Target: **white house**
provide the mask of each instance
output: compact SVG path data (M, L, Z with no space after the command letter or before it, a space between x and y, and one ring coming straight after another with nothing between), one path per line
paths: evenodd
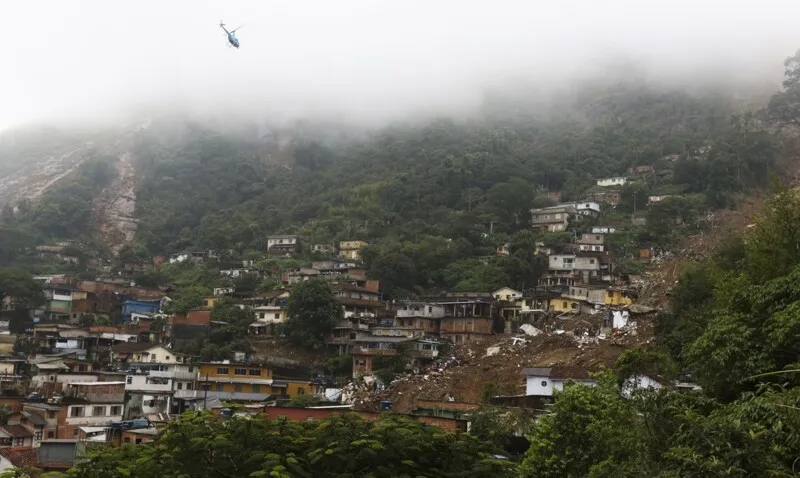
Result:
M298 239L296 235L271 235L267 237L267 250L270 252L276 252L283 253L292 252L296 250L298 243Z
M621 388L621 392L623 396L628 397L637 389L643 389L647 388L658 389L671 385L667 380L640 374L635 374L626 379Z
M184 262L188 259L189 255L188 253L179 253L175 254L172 254L169 259L169 264L175 263L179 263Z
M626 184L627 178L619 176L621 177L616 177L597 179L596 184L601 187L620 186Z
M575 202L560 204L559 206L567 207L568 206L574 207L578 214L584 216L597 216L601 213L601 208L600 203L593 201L585 201L581 202Z
M269 324L280 324L285 322L288 318L288 313L286 308L278 305L264 305L255 308L254 311L256 321L259 322Z
M616 232L616 229L612 227L608 227L596 226L594 227L593 227L591 232L595 234L612 234Z
M233 269L226 269L220 270L220 275L233 278L238 278L250 274L251 270L247 268L235 268Z
M523 293L508 287L504 287L494 292L493 291L492 295L496 300L500 300L510 302L522 298Z
M532 368L525 368L522 373L526 376L526 395L547 396L552 396L555 390L562 391L565 384L569 381L588 386L596 386L596 381L588 376L588 372L584 369L576 367L536 367Z

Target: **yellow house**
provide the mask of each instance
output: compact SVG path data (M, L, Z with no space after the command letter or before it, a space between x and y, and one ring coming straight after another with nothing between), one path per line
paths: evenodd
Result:
M206 363L200 365L200 370L197 390L206 390L210 392L223 392L227 394L237 393L242 394L271 394L272 372L269 368L260 365L231 363ZM229 399L236 399L236 396L230 396Z
M606 290L605 299L605 304L609 306L622 306L631 305L634 301L629 297L623 296L622 290L614 288Z
M219 298L220 297L211 296L203 297L202 308L207 309L212 309Z
M286 379L288 380L277 379L279 380L274 380L271 386L272 394L278 396L286 398L293 398L300 395L313 394L313 384L308 380Z
M361 250L368 245L365 241L356 240L354 241L344 241L340 242L340 253L341 257L345 259L357 261L361 259Z
M581 301L566 297L561 296L550 300L550 310L557 312L576 312L580 310L581 306Z

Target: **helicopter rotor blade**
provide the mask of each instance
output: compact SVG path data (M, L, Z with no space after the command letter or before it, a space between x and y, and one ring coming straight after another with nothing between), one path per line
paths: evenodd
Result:
M235 29L231 30L232 33L237 31L244 26L246 25L244 24L243 24L239 26Z

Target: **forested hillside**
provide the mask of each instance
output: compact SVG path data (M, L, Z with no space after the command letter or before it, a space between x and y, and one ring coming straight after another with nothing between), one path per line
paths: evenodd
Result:
M577 95L553 99L548 106L503 93L488 94L481 115L465 120L441 118L421 123L394 124L354 140L340 134L335 143L305 129L291 137L291 128L284 128L281 142L254 128L230 128L225 132L198 124L158 123L139 136L135 151L140 177L137 212L140 219L135 246L125 251L125 257L142 259L190 248L228 250L254 256L263 251L266 234L298 233L307 244L359 239L372 244L364 255L374 276L383 280L389 292L439 288L490 288L506 282L518 286L534 281L530 258L502 258L488 264L477 261L504 243L530 244L536 239L529 234L530 209L556 203L547 194L560 191L562 200L580 200L594 190L597 178L624 175L629 167L652 164L659 173L625 185L620 206L607 209L598 222L619 226L628 234L618 237L617 252L625 253L633 247L668 246L682 232L668 221L681 217L688 228L709 208L730 207L746 192L767 185L772 174L781 174L776 165L777 145L756 113L738 113L731 99L652 87L640 81L583 88ZM648 195L681 195L661 207L646 209ZM649 227L633 227L629 221L632 215L653 216Z

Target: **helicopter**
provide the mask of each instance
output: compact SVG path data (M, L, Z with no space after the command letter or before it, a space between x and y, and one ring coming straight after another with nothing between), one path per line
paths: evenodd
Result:
M242 27L240 26L233 30L229 31L225 28L225 24L220 21L220 27L224 30L227 35L229 44L238 49L240 45L239 39L235 37L235 32Z

